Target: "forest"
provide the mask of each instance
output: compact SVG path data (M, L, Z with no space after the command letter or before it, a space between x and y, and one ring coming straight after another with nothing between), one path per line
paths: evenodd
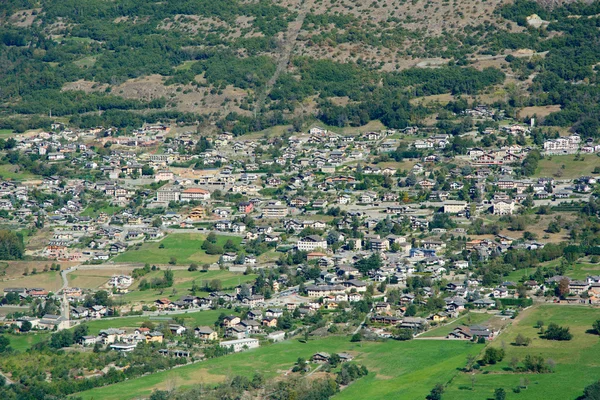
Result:
M410 99L439 94L478 95L502 86L506 79L505 71L492 67L475 69L469 58L525 48L545 55L528 59L506 56L506 68L522 81L534 76L525 96L508 96L506 101L495 105L506 109L560 104L561 110L545 117L544 125L568 127L586 137L597 137L600 124L600 90L597 86L596 66L600 59L598 2L587 4L573 3L549 10L530 0L520 0L500 7L493 13L508 22L503 27L486 22L467 26L459 33L422 37L401 27L396 19L377 25L358 23L357 17L349 14L321 14L309 12L304 20L302 40L315 44L325 40L330 45L353 43L394 49L403 57L443 57L449 61L437 68L412 67L388 71L372 61L359 57L354 61L341 62L304 54L294 55L269 92L266 103L258 113L233 111L208 115L199 103L194 111L182 112L170 98L132 99L111 91L112 87L132 79L154 74L163 77L164 85L179 88L206 88L212 94L220 94L228 85L247 91L248 95L240 104L241 109L250 111L276 69L276 58L282 34L297 16L296 12L265 0L255 3L190 0L171 2L127 0L116 6L101 0L87 2L44 0L32 16L39 22L30 26L0 24L0 127L19 131L48 126L51 121L47 115L68 117L72 124L82 127L101 125L127 127L164 119L193 124L213 120L220 127L238 135L282 124L296 124L300 107L308 99L316 99L314 115L324 123L335 126L360 126L372 120L379 120L390 129L418 125L426 116L439 112L439 108L415 106ZM5 18L38 2L21 0L0 3L0 15ZM550 22L546 28L515 31L511 26L526 26L525 18L533 13ZM63 91L64 84L79 80L93 82L103 88L92 91ZM192 16L219 20L205 28L191 30ZM69 22L68 28L55 29L58 20ZM239 18L248 18L248 25L238 25ZM405 40L416 44L406 47L399 46ZM348 99L340 105L336 98Z

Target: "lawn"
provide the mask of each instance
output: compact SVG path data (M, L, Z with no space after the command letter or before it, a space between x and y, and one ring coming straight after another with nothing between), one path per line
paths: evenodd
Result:
M587 332L595 320L600 319L600 309L582 306L543 305L525 310L513 324L493 342L492 346L505 348L506 355L501 363L483 368L488 374L476 373L475 378L474 390L470 390L472 383L470 374L460 373L451 384L444 395L444 400L478 400L492 397L495 388L504 388L510 398L518 398L522 400L553 399L574 399L582 393L584 387L596 381L600 375L600 366L597 360L600 353L600 341L598 336ZM508 365L512 358L522 359L527 355L540 355L547 360L552 359L556 364L555 373L537 374L512 373ZM552 322L569 327L574 336L571 341L564 342L550 341L539 338L538 329L534 327L538 320L542 320L546 326ZM532 343L527 347L516 347L511 345L518 333L532 339ZM529 380L528 388L518 394L512 394L512 390L525 378Z
M539 161L538 167L535 173L534 177L550 177L555 176L561 179L571 179L586 175L591 175L593 170L600 165L600 158L594 154L586 154L581 156L584 160L574 161L575 155L564 155L547 157Z
M469 325L483 324L494 316L486 313L479 313L471 312L446 325L430 330L419 336L424 337L445 337L449 333L456 327L462 325L471 326Z
M5 335L10 341L10 346L15 350L20 352L24 352L47 337L48 337L49 333L29 333L31 334L13 335L9 334Z
M175 258L178 265L186 265L192 263L212 263L218 261L220 255L208 255L200 248L206 236L198 233L178 233L176 234L170 234L159 242L148 242L139 247L134 247L126 252L116 257L113 261L124 263L133 263L166 264L170 262L171 258ZM241 241L241 237L229 236L218 236L217 245L223 246L230 239L235 243L239 245Z
M0 165L0 178L4 179L19 180L27 180L37 178L39 178L39 176L33 174L28 171L16 166L9 164Z
M204 311L198 311L182 314L166 315L157 317L145 316L136 316L94 320L94 321L84 323L88 326L90 334L97 334L101 330L112 328L127 328L134 329L140 326L144 322L151 321L157 324L163 320L178 317L183 317L184 319L185 325L193 328L200 325L205 325L212 326L222 312L224 310L206 310Z
M124 208L112 205L107 205L99 208L95 208L91 206L88 207L81 212L81 216L93 217L96 218L100 213L104 213L108 215L113 215L119 213Z
M9 287L24 287L29 288L36 287L43 288L49 291L58 291L62 286L62 280L59 273L55 271L48 272L45 272L32 275L18 277L15 279L0 281L0 290Z
M394 398L422 400L434 385L439 382L448 382L456 373L456 368L463 365L467 354L480 352L482 346L463 342L435 341L421 341L399 342L395 341L351 343L348 337L337 336L311 340L307 344L292 340L218 358L136 379L110 386L79 393L83 399L92 400L130 399L149 395L153 389L163 389L170 386L185 387L199 383L209 384L223 381L226 376L241 375L251 376L256 372L261 372L267 379L279 376L292 367L298 357L310 358L315 352L348 352L355 355L358 363L367 366L370 372L368 376L359 380L337 395L334 399L387 399Z
M583 259L568 267L565 275L573 279L580 280L584 280L589 275L600 275L600 264L594 264L585 259ZM534 268L528 268L526 269L520 269L513 271L507 276L502 278L504 281L519 282L523 276L529 277L532 274L537 270ZM542 267L558 266L561 260L559 259L539 264Z
M174 278L174 286L163 290L149 290L141 291L137 290L139 281L131 287L131 292L123 295L122 299L127 302L152 302L157 299L162 297L166 297L173 300L189 293L194 281L202 287L207 281L216 280L220 280L223 290L232 289L240 284L253 281L257 275L253 274L246 275L222 270L202 272L200 271L191 272L183 270L173 270ZM164 271L156 271L148 274L143 277L149 281L153 279L162 277ZM207 295L207 292L196 292L197 297Z

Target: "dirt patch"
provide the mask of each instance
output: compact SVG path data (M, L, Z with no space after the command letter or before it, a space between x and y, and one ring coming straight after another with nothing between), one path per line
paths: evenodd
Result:
M561 110L561 105L549 105L547 106L539 106L525 107L518 112L518 119L523 118L527 116L531 116L536 115L538 119L542 120L548 115L554 112L557 112Z
M41 10L41 8L34 8L36 9L23 10L19 11L14 14L9 18L9 22L13 25L19 27L28 27L32 26L38 14Z

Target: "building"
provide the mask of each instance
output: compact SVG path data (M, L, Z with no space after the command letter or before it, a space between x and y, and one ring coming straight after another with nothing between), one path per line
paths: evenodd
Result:
M199 188L187 188L181 192L180 197L181 201L184 202L194 201L209 200L211 195L209 191Z
M319 236L317 235L311 235L301 239L297 242L297 246L298 250L303 251L313 251L318 248L323 249L327 249L327 241Z
M283 218L287 216L288 214L288 207L284 205L279 205L273 204L275 205L268 205L264 207L263 208L263 216L267 218Z
M260 344L258 339L250 338L243 338L245 339L240 339L228 341L224 341L220 343L221 347L229 348L235 352L240 352L249 349L258 348Z
M172 201L179 202L181 198L181 194L180 190L175 188L171 186L164 186L157 190L156 198L157 202L161 202L168 203Z
M455 214L459 213L463 211L467 208L467 203L462 201L445 201L443 207L443 212L446 213Z
M495 215L512 215L514 211L515 204L514 201L510 200L498 200L500 201L495 201L492 203L493 213Z

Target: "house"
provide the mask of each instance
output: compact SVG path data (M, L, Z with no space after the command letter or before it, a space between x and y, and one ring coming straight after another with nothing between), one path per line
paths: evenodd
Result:
M330 357L329 353L321 352L317 353L315 353L311 358L312 361L316 363L326 363L328 362Z
M267 339L270 340L274 341L272 342L277 342L285 340L285 332L283 331L275 331L277 332L273 332L267 335Z
M195 327L194 332L195 336L197 337L201 340L208 341L212 341L217 340L218 336L217 332L207 326L200 326L196 328Z
M475 339L477 337L482 337L487 340L491 340L494 336L494 332L488 328L483 326L475 325L469 327L461 325L457 327L451 332L447 336L448 339L471 340Z
M241 322L241 319L240 318L236 316L230 315L230 316L225 316L222 322L222 326L226 327L231 327L237 325Z
M115 342L109 346L111 348L110 349L121 352L130 352L134 351L137 345L138 344L132 343Z
M169 326L169 330L170 330L172 334L180 336L184 334L185 333L187 329L184 326L176 324L170 324Z
M155 331L146 334L146 342L149 343L163 343L164 336L161 332Z
M477 308L487 308L494 307L496 306L496 302L494 300L485 298L487 299L480 299L473 301L473 305Z
M262 325L268 327L276 327L277 325L278 319L275 317L264 317L261 322Z
M281 317L283 314L283 310L276 308L268 308L265 312L265 316L268 317Z

